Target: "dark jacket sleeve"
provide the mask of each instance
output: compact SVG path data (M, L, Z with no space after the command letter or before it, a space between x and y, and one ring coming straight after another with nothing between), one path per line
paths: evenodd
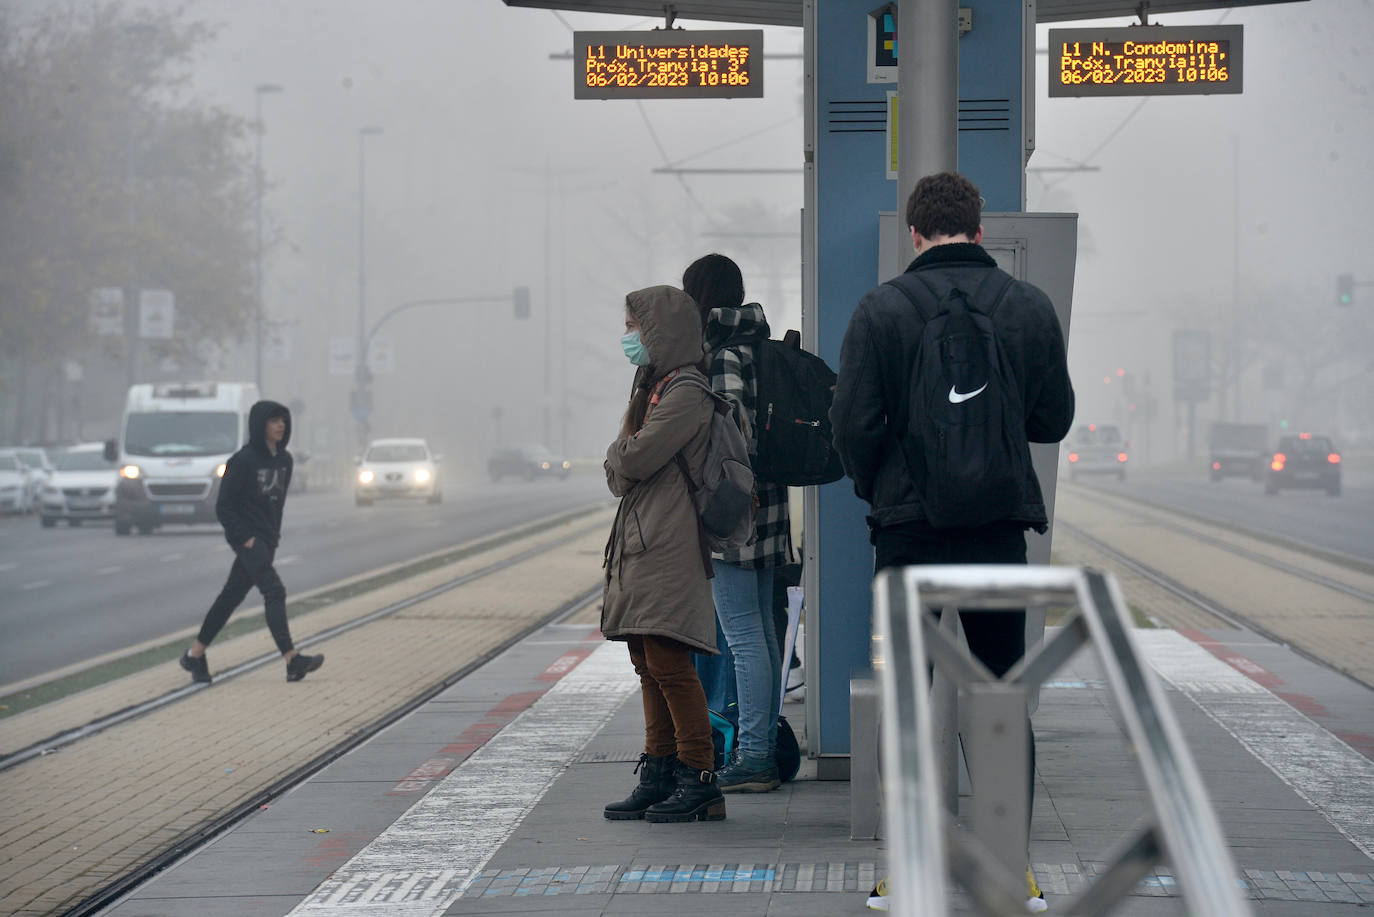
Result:
M854 482L856 496L872 503L874 481L889 441L887 415L880 366L877 358L871 316L862 301L852 316L842 344L835 390L830 414L834 445L846 473Z
M1074 416L1075 398L1068 371L1064 338L1052 305L1042 296L1039 304L1039 326L1041 330L1037 357L1043 371L1035 377L1027 402L1026 413L1026 434L1029 442L1054 443L1061 441L1070 431Z
M275 528L274 539L278 544L280 543L281 527L286 502L294 472L294 457L284 449L286 480L282 490L281 498L276 508Z
M227 541L233 546L241 546L255 534L244 512L243 501L243 491L253 475L253 471L239 454L229 458L224 476L221 480L216 505L216 515L225 531Z

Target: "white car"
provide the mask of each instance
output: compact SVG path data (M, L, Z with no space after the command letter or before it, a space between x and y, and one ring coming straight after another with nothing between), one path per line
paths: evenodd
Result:
M428 503L437 504L442 501L442 489L438 476L438 465L442 457L434 454L423 439L415 438L374 439L357 461L358 469L355 479L355 503L360 506L370 505L377 499L400 498L424 498Z
M28 473L21 461L13 453L6 455L0 455L0 513L27 513L30 505L28 495Z
M59 457L56 467L42 488L38 508L42 527L51 528L60 520L66 520L70 526L78 526L85 520L104 520L113 518L116 486L118 482L117 464L104 456L104 443L89 443L72 447Z
M53 467L46 452L39 447L13 447L0 450L0 457L10 455L18 458L26 473L25 512L33 509L37 504L39 492Z

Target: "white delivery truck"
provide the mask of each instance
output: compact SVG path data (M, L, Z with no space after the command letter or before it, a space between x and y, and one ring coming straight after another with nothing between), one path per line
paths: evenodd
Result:
M128 535L135 526L141 534L148 534L163 524L216 523L215 505L226 462L249 438L248 419L251 406L259 399L257 386L251 383L217 382L132 384L128 392L118 440L106 442L106 456L117 462L119 475L114 506L114 528L116 535Z

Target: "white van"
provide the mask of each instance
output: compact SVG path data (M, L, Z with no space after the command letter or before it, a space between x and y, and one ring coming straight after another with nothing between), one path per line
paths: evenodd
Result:
M138 384L129 387L118 440L106 442L106 455L117 462L119 473L114 510L114 529L117 535L128 535L135 525L143 535L164 524L216 523L215 505L226 462L249 438L248 418L251 406L260 399L256 385L251 383L195 382Z

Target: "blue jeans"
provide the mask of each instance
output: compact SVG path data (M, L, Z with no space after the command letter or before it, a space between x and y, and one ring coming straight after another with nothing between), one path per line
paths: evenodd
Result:
M709 709L734 718L739 711L732 712L728 709L738 703L734 666L735 661L718 618L716 624L716 642L719 655L693 653L693 662L704 691Z
M773 761L776 738L779 694L782 674L780 653L772 617L773 568L749 569L716 560L712 587L718 621L734 657L734 668L739 707L738 749L742 757L769 762Z

